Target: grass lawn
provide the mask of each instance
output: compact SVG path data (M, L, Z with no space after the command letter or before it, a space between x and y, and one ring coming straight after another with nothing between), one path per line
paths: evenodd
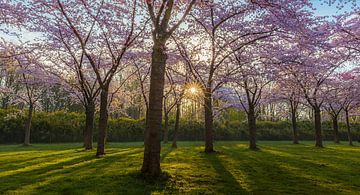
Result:
M314 148L314 142L303 142L297 146L285 141L258 141L260 151L252 151L247 148L247 142L219 142L215 142L215 148L222 153L208 155L201 153L203 142L179 142L179 149L171 149L170 145L163 145L161 157L162 169L169 177L157 180L143 180L139 173L142 162L143 148L141 143L109 143L106 148L107 156L99 159L94 156L95 150L85 151L81 148L81 144L37 144L27 147L16 145L0 145L0 193L41 194L51 193L70 194L99 194L110 193L115 194L192 193L237 194L253 192L257 194L291 193L302 194L360 194L360 144L356 142L354 147L349 146L344 142L338 146L327 141L324 148L320 149Z

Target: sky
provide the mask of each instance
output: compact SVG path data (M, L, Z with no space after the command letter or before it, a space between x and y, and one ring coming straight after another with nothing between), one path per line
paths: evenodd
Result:
M320 16L331 16L340 14L352 10L352 4L350 3L344 4L344 6L343 8L339 10L336 3L331 5L324 3L324 0L311 0L311 1L313 5L316 10L314 11L315 15Z

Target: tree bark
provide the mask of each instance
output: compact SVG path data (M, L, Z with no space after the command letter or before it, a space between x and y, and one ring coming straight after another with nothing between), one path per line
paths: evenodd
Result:
M210 86L205 89L204 100L205 121L205 153L211 153L215 152L213 148L213 118L212 99L211 86Z
M299 134L298 132L297 125L296 110L292 109L291 112L292 117L292 121L293 137L293 144L299 144L298 134Z
M166 144L168 143L168 132L169 122L169 118L168 114L170 113L165 112L164 115L164 132L163 143Z
M104 152L106 139L107 131L108 111L108 87L107 87L101 90L100 99L100 112L98 128L99 130L98 134L97 147L97 151L96 156L101 157L99 156L105 155L105 150Z
M94 122L95 108L95 104L92 100L91 102L87 102L89 103L85 106L86 121L84 133L84 146L85 150L89 150L92 149L93 133Z
M8 107L9 102L9 98L10 97L6 96L2 98L2 109L7 109Z
M338 115L333 115L335 116L332 116L333 127L334 135L334 142L338 144L340 143L339 137L338 124Z
M248 118L249 136L249 149L255 150L256 148L257 150L256 139L256 120L255 111L254 107L250 105L248 111Z
M172 144L172 148L177 148L177 139L179 127L180 117L180 113L181 115L180 111L181 105L180 103L177 103L176 108L176 116L175 120L174 135Z
M143 163L141 171L144 174L150 176L155 177L159 176L161 172L160 163L160 153L161 147L160 140L160 136L162 117L162 109L164 86L164 81L166 61L167 57L165 49L165 40L155 39L154 43L152 55L151 70L150 85L149 100L149 110L147 111L145 135L144 146L145 144Z
M345 110L346 118L346 122L347 130L349 145L353 146L351 145L353 145L352 140L351 131L349 119L349 114L348 110Z
M321 111L319 107L315 107L314 109L314 113L315 117L314 115L315 129L315 143L316 141L315 146L318 147L323 147L322 141L322 137L321 122Z
M30 141L31 127L32 120L34 107L33 103L30 103L29 105L27 121L26 120L25 131L24 145L30 145Z

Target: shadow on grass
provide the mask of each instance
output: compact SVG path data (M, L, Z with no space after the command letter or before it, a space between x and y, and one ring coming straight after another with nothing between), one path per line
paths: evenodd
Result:
M4 165L5 166L0 166L0 172L2 171L6 171L23 168L23 167L27 166L34 165L40 162L40 164L42 160L46 160L47 161L56 159L62 156L70 153L74 153L74 151L69 150L65 150L63 151L44 151L40 153L40 152L34 153L36 154L24 153L19 155L11 156L13 155L5 156L1 156L0 159L0 164ZM43 154L41 153L46 153L47 154Z
M80 156L75 152L70 156L66 156L63 162L54 162L53 164L41 166L35 166L31 169L9 175L4 177L0 177L1 182L0 187L0 192L11 193L45 193L54 192L66 194L73 193L92 193L101 194L105 193L128 194L150 194L156 191L160 193L164 191L173 193L177 192L175 182L166 172L163 177L159 179L146 179L137 171L140 166L142 149L128 149L117 151L111 151L103 158L96 158L93 153L85 153ZM134 164L134 162L139 162L139 164Z
M219 177L219 183L220 181L225 189L226 187L226 192L232 194L240 194L249 193L244 189L242 188L238 181L233 175L232 173L228 171L226 167L224 166L222 161L218 158L220 157L218 156L225 155L223 151L222 152L218 152L209 154L205 154L205 153L202 154L208 163L210 163L213 168L214 168L216 172ZM222 193L222 191L218 191L218 193Z
M164 148L164 152L161 152L160 162L161 161L162 162L173 150L173 148L171 147L167 147L169 148Z
M23 152L30 151L52 150L60 150L77 149L81 149L82 147L82 145L78 143L71 143L59 144L53 143L55 144L31 144L27 146L21 145L23 144L9 145L1 145L0 148L0 152L10 152L19 151Z
M250 151L245 144L227 143L217 147L225 153L207 155L200 152L201 148L194 144L187 147L180 147L174 150L165 146L161 154L162 168L170 173L158 179L149 178L145 179L139 172L142 161L143 147L126 147L120 144L118 148L107 148L105 158L94 158L94 151L87 152L74 149L61 155L52 156L47 154L29 152L28 157L24 152L22 157L31 158L42 155L49 156L32 161L23 161L25 168L14 172L9 172L6 176L0 177L0 193L28 194L32 193L39 194L53 193L66 194L142 194L163 193L167 194L190 193L240 194L255 193L265 194L308 193L329 194L357 192L360 182L356 168L360 164L345 155L352 154L351 158L359 157L347 147L343 150L327 149L316 150L302 145L293 146L284 144L274 146L270 144L260 145L261 151ZM344 158L332 158L333 153L337 152ZM12 160L17 157L8 157ZM337 163L340 167L334 167ZM10 170L2 169L6 172Z
M277 189L272 193L294 193L299 187L315 193L339 193L339 190L343 190L343 192L347 192L353 188L346 182L346 178L342 178L344 181L333 179L339 176L344 170L336 169L326 164L332 161L325 163L317 156L311 157L317 159L317 161L309 161L305 155L282 152L281 148L275 148L266 146L262 146L260 151L243 150L240 152L235 149L237 148L227 148L226 154L229 154L227 161L237 162L238 166L234 166L233 168L240 171L245 174L251 187L252 191L263 193L268 192L267 189ZM352 173L346 173L347 177ZM275 152L269 151L271 148Z
M104 157L95 162L92 163L87 166L81 167L81 169L71 170L68 175L76 175L81 177L74 178L70 181L54 181L48 185L41 188L41 192L52 192L55 188L57 192L68 193L91 193L102 194L106 193L115 194L151 194L154 192L175 192L177 191L175 183L170 176L165 173L163 176L157 179L151 178L145 178L138 170L141 161L142 153L142 149L137 149L130 152L120 154L116 153ZM57 185L58 182L62 182L61 186ZM134 164L134 162L139 162L138 164Z

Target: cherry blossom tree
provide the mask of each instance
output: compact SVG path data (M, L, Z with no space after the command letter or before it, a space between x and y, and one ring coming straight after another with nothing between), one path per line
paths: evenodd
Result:
M240 71L233 80L234 80L235 84L234 89L239 102L242 108L247 114L249 133L249 148L254 150L257 149L256 140L256 119L259 113L259 106L264 95L266 88L273 79L273 74L271 74L271 67L262 61L258 58L254 56L252 61L247 63L248 64L243 64L244 61L240 59L242 59L238 54L236 57L236 61L241 68Z
M343 85L342 102L342 109L344 110L345 114L345 118L346 122L347 130L349 145L353 145L352 140L351 130L350 121L350 115L352 111L359 107L359 94L358 75L357 77L358 73L357 67L351 71L347 72L346 72L342 74L341 75L343 82L342 87Z
M205 152L208 153L214 152L213 145L213 132L212 128L213 122L213 101L212 94L236 74L241 66L237 63L232 63L230 57L238 55L248 50L254 49L250 47L263 39L267 39L283 31L292 31L298 33L303 30L298 23L308 23L309 19L309 13L303 10L304 6L308 6L307 2L270 1L253 1L249 2L229 1L218 1L209 3L195 10L190 16L189 23L196 27L197 31L183 36L185 38L176 41L181 55L191 69L191 73L203 89L204 93L205 127ZM190 35L193 39L187 39ZM288 18L282 21L281 18Z
M142 99L146 109L145 113L147 113L148 107L148 101L149 85L150 67L147 65L149 64L147 60L143 61L138 59L133 61L134 62L134 66L136 70L136 79L138 80L140 92L137 93L141 93Z
M1 43L1 52L4 54L3 59L7 59L8 63L13 63L14 73L14 81L20 88L15 91L17 99L15 103L22 104L26 104L28 107L28 111L25 126L24 145L30 145L31 135L31 127L33 114L36 105L41 97L43 97L43 94L47 92L47 88L51 85L56 83L54 78L49 75L43 70L43 66L41 62L40 56L38 51L35 51L31 48L27 48L21 45L17 45L9 43Z
M84 148L87 150L92 149L94 119L96 107L96 103L100 90L96 77L88 60L87 61L83 51L78 49L76 44L72 44L74 40L69 37L65 37L61 31L56 35L57 39L52 42L48 42L44 52L48 53L45 58L47 62L46 69L48 72L55 76L60 80L60 84L69 92L75 96L78 101L82 104L85 109L85 118L84 141Z
M166 73L167 87L166 85L164 91L163 106L164 118L163 137L163 143L168 143L169 120L169 116L170 112L174 109L177 104L177 98L176 100L177 92L177 86L174 80L173 75L168 71L166 71Z
M281 75L281 72L280 74L276 80L276 85L272 93L272 98L277 102L286 102L289 106L289 112L291 116L291 121L293 133L293 143L298 145L299 141L299 134L297 124L298 114L298 110L301 103L302 98L300 89L297 86L288 75Z
M175 113L175 121L174 134L172 142L172 147L175 148L177 147L177 140L180 118L180 112L182 100L186 94L185 94L187 90L192 95L196 95L198 89L191 85L190 82L189 73L188 69L185 64L180 61L180 56L175 55L171 56L171 66L168 66L166 70L166 82L167 90L165 87L164 100L164 117L165 121L164 128L164 143L168 143L168 132L169 124L168 126L169 115L171 111L175 108L176 109Z
M325 98L325 103L324 107L331 117L333 125L334 137L334 142L338 144L339 143L340 143L339 133L338 120L341 113L345 105L346 101L344 101L344 90L343 85L344 83L335 76L335 77L329 79L329 80L326 85L326 89L324 90L327 90Z
M83 55L94 71L100 90L100 105L99 132L97 148L97 156L101 156L105 154L104 147L106 136L108 113L108 104L109 88L115 75L123 71L128 64L125 59L131 46L133 46L136 39L144 29L143 20L135 20L139 3L135 0L122 2L121 4L114 1L56 1L42 0L40 1L30 2L26 4L30 19L29 29L33 31L43 33L48 39L57 41L67 47L65 42L61 42L60 36L67 37L63 39L72 41L71 49L76 48L74 51L82 51L76 56L79 60Z
M165 71L167 55L166 50L166 44L173 33L182 23L192 9L197 0L192 0L187 3L182 1L166 0L162 1L152 0L147 0L146 3L147 11L152 23L152 38L153 42L152 55L150 79L149 106L146 117L145 142L144 157L141 172L146 175L159 176L161 172L160 165L160 152L161 148L159 135L162 119L163 97L165 77Z
M298 45L289 50L293 55L288 55L283 57L283 62L286 62L282 69L282 71L292 76L297 85L301 90L303 96L314 111L315 135L316 147L323 147L322 141L321 124L321 109L325 100L326 92L324 86L335 70L345 62L347 58L342 53L330 48L316 46L311 49Z
M0 56L0 61L1 59L0 66L0 71L1 69L0 76L0 86L1 104L1 108L6 110L14 99L14 94L18 94L15 92L17 91L15 70L14 67L13 62L8 58L6 53L2 53Z
M230 24L236 20L243 21L247 11L247 7L230 10L225 11L226 7L231 5L235 2L228 3L222 2L217 3L211 3L197 9L195 13L193 13L190 21L194 23L199 32L195 32L192 36L201 35L196 38L191 39L187 39L188 35L183 35L182 41L176 41L177 46L184 61L188 66L190 70L190 73L201 86L204 95L205 127L205 152L210 153L214 152L213 143L213 93L223 85L230 76L234 75L239 67L235 66L227 61L234 52L228 49L237 43L238 50L253 42L257 39L263 38L267 36L268 31L256 33L251 33L244 29L243 34L233 35L230 33L235 33L228 30ZM221 3L225 3L225 5L221 5ZM228 40L224 38L228 36Z

